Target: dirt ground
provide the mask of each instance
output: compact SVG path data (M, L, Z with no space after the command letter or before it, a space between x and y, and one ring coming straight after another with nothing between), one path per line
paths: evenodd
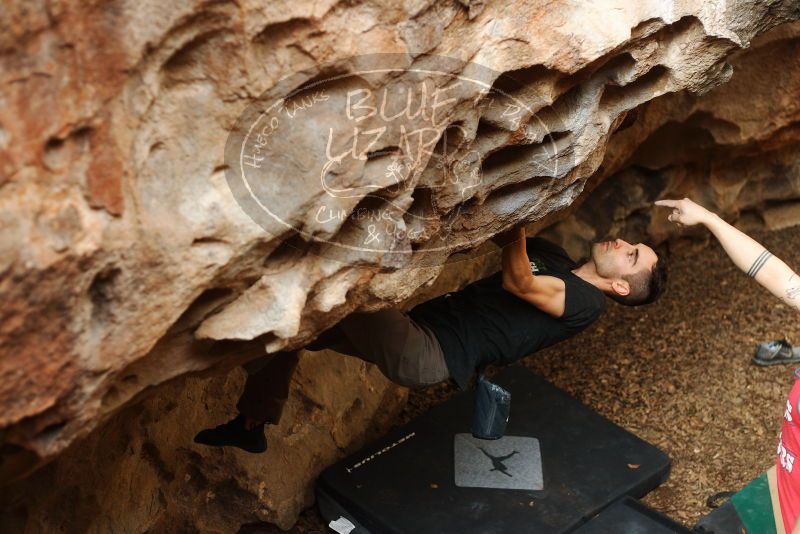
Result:
M785 337L800 344L800 319L795 313L734 267L716 241L701 242L684 240L672 244L668 254L670 270L667 293L655 304L639 308L628 308L609 302L603 318L580 335L523 360L520 364L541 374L606 417L665 451L674 460L669 481L643 499L646 503L691 527L706 512L705 499L714 492L738 489L774 463L776 442L786 396L791 386L794 366L785 365L762 368L749 362L758 342ZM753 234L758 240L790 265L800 266L800 226L776 232ZM398 425L403 423L456 392L452 387L441 385L413 392ZM309 509L301 517L293 532L327 532L317 510Z

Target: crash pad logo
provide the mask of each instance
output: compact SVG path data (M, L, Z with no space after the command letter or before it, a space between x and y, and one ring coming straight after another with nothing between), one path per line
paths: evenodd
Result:
M521 218L538 207L536 194L512 197L502 187L536 178L557 178L573 166L561 160L551 130L566 131L542 115L546 106L534 96L517 97L497 72L476 64L438 56L420 56L412 62L406 54L379 54L349 58L328 66L297 73L277 83L247 107L230 134L225 150L226 178L234 197L247 214L271 235L287 238L296 233L309 252L347 262L372 263L389 267L422 266L428 261L440 262L453 247L453 236L464 236L461 249L470 247L468 237L480 211Z
M493 468L489 471L497 471L509 477L514 477L508 470L508 466L505 464L505 460L507 460L520 452L515 450L508 454L501 456L495 456L486 451L483 447L477 447L491 460Z
M459 487L470 487L508 489L540 490L544 488L540 447L538 439L524 436L505 436L497 440L488 441L476 438L466 433L454 435L454 460L455 484Z

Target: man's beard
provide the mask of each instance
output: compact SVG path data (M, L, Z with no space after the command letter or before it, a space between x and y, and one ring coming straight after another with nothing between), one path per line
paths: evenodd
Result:
M595 266L596 273L602 276L608 276L610 271L613 271L613 265L606 265L606 257L608 253L608 250L602 250L603 244L611 241L609 238L604 240L593 243L590 252L590 256Z
M590 246L589 253L589 257L596 265L601 254L602 253L601 249L602 245L605 241L594 241Z

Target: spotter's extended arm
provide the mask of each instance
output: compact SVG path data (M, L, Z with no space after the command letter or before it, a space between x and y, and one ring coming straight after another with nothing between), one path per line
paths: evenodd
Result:
M800 278L788 265L768 251L755 240L726 222L716 214L686 198L682 200L657 200L656 205L673 209L668 219L680 226L702 224L707 227L718 240L734 264L785 303L800 311Z

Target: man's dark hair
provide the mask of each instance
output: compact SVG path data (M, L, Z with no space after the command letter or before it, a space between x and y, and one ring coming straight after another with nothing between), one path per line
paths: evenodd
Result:
M650 271L643 270L635 274L622 276L623 279L627 281L630 287L629 295L623 296L611 292L609 296L616 301L624 305L631 306L645 305L653 302L658 299L665 289L667 276L667 271L665 262L659 257Z

